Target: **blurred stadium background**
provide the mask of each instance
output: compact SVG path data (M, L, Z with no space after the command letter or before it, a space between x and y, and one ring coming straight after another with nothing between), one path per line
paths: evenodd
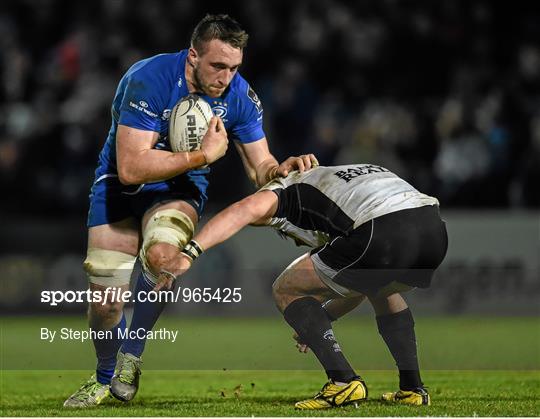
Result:
M203 2L188 1L126 0L75 2L60 0L22 0L0 4L0 308L5 326L20 314L74 314L82 321L85 305L69 304L51 309L38 301L40 290L86 289L86 281L81 266L85 254L87 197L97 157L110 125L110 105L117 83L130 64L147 56L187 48L192 27L207 12L227 12L241 22L251 35L241 71L262 99L265 111L265 129L273 152L280 161L290 155L313 151L324 165L365 162L385 165L424 192L439 197L450 234L450 251L431 288L406 297L417 315L434 316L475 315L470 325L488 324L491 316L528 316L529 320L515 338L527 336L527 363L519 365L519 350L508 367L539 369L540 228L540 15L533 3L474 0L414 1L376 0L350 2L333 0L299 1L229 1L210 11ZM250 228L223 246L209 252L183 282L182 286L243 287L242 304L175 304L167 308L167 314L249 317L270 315L279 318L270 299L270 285L279 272L301 251L269 232ZM252 191L233 148L212 168L208 216ZM513 343L514 322L498 322L503 334L492 337ZM504 363L475 366L504 368ZM18 353L11 346L4 355ZM372 312L364 306L359 315Z

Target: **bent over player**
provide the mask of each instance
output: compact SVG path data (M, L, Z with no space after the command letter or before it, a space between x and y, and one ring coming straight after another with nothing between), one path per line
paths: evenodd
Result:
M420 378L413 317L406 303L399 293L415 287L429 287L434 271L443 260L447 249L447 235L445 225L440 217L437 199L421 193L394 174L380 166L361 164L335 167L317 167L303 173L294 172L285 178L272 181L254 194L230 206L211 219L177 257L172 259L165 269L174 275L182 274L203 251L229 238L248 224L270 226L301 244L309 245L314 250L297 259L278 277L273 286L273 298L288 324L297 332L299 342L310 347L326 371L329 381L313 398L298 402L295 406L300 409L322 409L354 403L367 399L367 386L345 358L334 336L330 320L351 310L366 296L373 305L379 330L399 369L399 391L383 394L383 400L415 405L430 404L430 398ZM171 287L173 279L162 275L157 289Z
M269 151L262 125L262 107L258 97L238 72L248 36L236 21L225 15L208 15L194 28L190 48L176 53L162 54L140 61L133 65L121 79L112 104L112 126L100 156L91 192L88 220L88 250L84 266L92 291L103 291L108 287L127 288L136 257L140 257L142 272L137 281L134 296L153 289L164 264L176 256L191 237L207 198L206 194L208 169L202 167L214 162L225 154L229 136L234 139L249 177L260 187L276 176L285 176L293 169L310 169L314 155L291 157L280 165ZM146 339L121 340L117 330L127 328L121 301L107 301L106 304L89 303L89 321L91 329L113 331L110 339L94 340L97 359L96 373L63 404L67 407L86 407L100 404L110 393L124 401L130 401L138 390L141 359ZM180 153L171 153L168 138L168 127L171 110L179 99L191 93L198 94L207 100L221 118L213 117L199 151ZM130 330L151 331L165 304L136 300Z

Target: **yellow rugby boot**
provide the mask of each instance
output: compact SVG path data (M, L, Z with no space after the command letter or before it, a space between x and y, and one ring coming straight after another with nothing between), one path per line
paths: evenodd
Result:
M346 385L342 386L337 385L330 381L324 385L320 392L319 392L312 398L295 403L295 409L306 410L326 409L336 407L340 407L353 404L357 407L357 403L367 399L368 391L364 382L359 378L355 378Z
M422 388L417 388L413 390L400 390L396 392L389 392L382 395L382 400L389 402L411 405L430 405L431 403L430 396L426 389Z

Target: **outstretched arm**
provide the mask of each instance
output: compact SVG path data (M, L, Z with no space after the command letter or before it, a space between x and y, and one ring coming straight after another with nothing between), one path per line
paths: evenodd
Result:
M228 239L234 235L247 225L266 225L277 210L277 196L273 191L264 190L251 195L233 204L219 213L206 223L204 227L197 233L193 239L201 246L204 251Z
M318 161L313 154L302 155L297 157L290 157L280 164L270 152L266 138L263 138L259 140L248 144L236 143L235 144L243 163L245 169L248 176L257 187L261 187L276 177L286 177L291 171L296 170L302 172L318 165Z
M228 239L234 235L247 225L266 225L277 210L278 197L273 191L264 190L251 195L233 204L210 219L205 225L193 238L197 245L204 251ZM171 289L175 277L181 275L191 266L192 260L182 252L177 257L173 259L169 265L163 268L164 275L160 275L160 280L155 289L156 291L164 288Z

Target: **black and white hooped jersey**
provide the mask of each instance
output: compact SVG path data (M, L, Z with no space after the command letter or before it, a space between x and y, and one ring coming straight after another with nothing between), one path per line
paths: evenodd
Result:
M275 179L260 190L273 190L278 196L278 208L269 225L300 242L316 248L336 237L345 235L367 221L391 213L406 209L439 204L436 198L423 194L399 177L385 168L369 164L358 164L356 165L330 166L319 166L303 173L293 172L286 177Z

